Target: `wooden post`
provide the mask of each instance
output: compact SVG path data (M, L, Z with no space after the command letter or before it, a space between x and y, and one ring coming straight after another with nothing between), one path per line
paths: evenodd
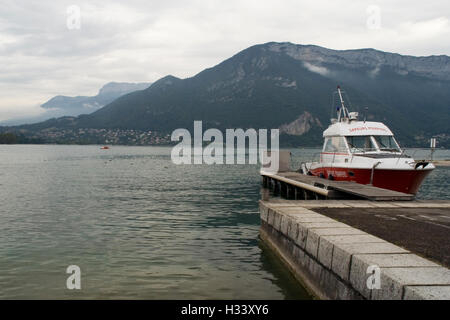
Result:
M280 187L279 186L279 182L277 180L273 179L273 181L274 187L273 192L276 196L279 192Z
M270 190L266 188L261 188L260 192L261 194L261 200L265 201L269 201L270 197Z

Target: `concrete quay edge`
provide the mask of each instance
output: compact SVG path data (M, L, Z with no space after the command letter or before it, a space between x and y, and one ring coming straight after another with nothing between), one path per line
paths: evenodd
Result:
M332 201L328 200L318 201L264 201L259 202L262 225L261 230L262 239L270 244L288 265L290 270L318 296L323 299L372 299L376 300L409 299L441 299L450 300L450 270L380 238L315 212L309 209L318 207L339 208L374 208L383 207L383 202L357 201ZM385 204L389 208L413 204L425 207L450 207L450 202L429 202L425 201L403 202L392 201ZM367 273L369 266L376 266L380 272L380 289L369 289L367 285L368 278L373 275Z

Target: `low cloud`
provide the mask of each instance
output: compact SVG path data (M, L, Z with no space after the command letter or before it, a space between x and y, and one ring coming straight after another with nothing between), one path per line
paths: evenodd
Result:
M317 66L309 63L307 62L303 62L304 66L310 71L316 73L317 73L323 76L327 76L331 73L330 72L327 68L321 66Z
M450 54L450 1L440 0L430 2L401 0L397 1L379 0L375 3L380 9L381 25L378 30L367 29L367 8L373 4L373 0L345 0L332 2L324 0L309 2L294 0L275 1L237 0L169 0L165 1L147 0L112 1L89 0L33 1L25 0L5 0L0 7L0 120L41 111L35 107L56 95L95 95L98 88L110 81L129 82L153 82L169 73L181 78L190 77L206 68L213 66L251 45L273 41L312 44L340 50L370 47L385 51L414 55ZM67 29L67 8L72 5L79 5L81 16L80 29L72 30ZM310 71L323 75L329 75L330 70L318 65L304 64ZM378 71L373 69L374 77Z
M368 73L371 78L374 78L379 74L380 70L380 66L376 66L374 69L369 71Z

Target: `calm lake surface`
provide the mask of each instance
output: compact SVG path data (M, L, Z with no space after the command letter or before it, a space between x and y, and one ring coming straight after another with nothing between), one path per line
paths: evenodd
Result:
M0 299L73 299L310 299L308 295L258 238L259 228L258 202L261 182L256 165L174 165L170 160L170 147L136 147L114 146L108 151L96 146L3 145L0 149L0 260ZM449 189L450 167L434 170L422 187L418 199L450 199ZM81 269L81 290L67 290L66 285L66 267L77 264ZM315 149L293 150L294 166L303 160L310 160L319 151ZM450 159L450 150L437 150L434 158ZM421 150L410 150L418 158L426 158L429 152Z

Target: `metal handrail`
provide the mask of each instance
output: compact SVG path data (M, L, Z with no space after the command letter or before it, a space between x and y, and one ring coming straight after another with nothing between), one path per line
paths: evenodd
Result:
M314 159L316 156L321 154L321 150L320 152L317 152L312 155L312 158L310 162L310 168L307 167L307 162L302 162L300 165L300 167L301 167L303 163L305 164L305 168L309 171L310 171L312 164L314 161Z

